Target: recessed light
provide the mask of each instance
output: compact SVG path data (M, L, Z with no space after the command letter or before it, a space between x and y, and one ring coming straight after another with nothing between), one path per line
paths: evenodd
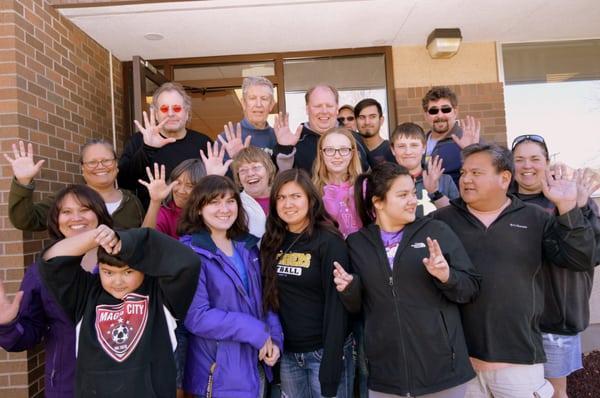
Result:
M148 33L143 36L148 40L155 41L161 40L165 37L161 34L157 33Z
M386 44L386 40L384 39L378 39L371 42L376 46L380 46Z

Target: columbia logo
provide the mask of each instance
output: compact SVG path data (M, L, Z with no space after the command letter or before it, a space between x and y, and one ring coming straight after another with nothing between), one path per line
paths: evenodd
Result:
M524 229L528 229L528 227L523 225L510 223L509 225L512 227L517 228Z
M421 248L425 248L426 246L425 244L421 242L418 242L413 244L412 243L411 247L416 249Z

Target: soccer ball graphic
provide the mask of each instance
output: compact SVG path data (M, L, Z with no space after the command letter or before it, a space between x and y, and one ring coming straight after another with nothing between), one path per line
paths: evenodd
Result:
M117 344L122 344L126 342L128 340L129 336L129 329L126 325L122 324L119 324L113 329L111 333L113 342Z

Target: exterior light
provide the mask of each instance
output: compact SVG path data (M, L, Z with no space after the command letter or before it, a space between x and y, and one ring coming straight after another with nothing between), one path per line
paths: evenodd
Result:
M453 28L449 29L434 29L427 38L427 49L431 57L435 59L446 58L451 58L458 52L462 38L461 32L459 28Z

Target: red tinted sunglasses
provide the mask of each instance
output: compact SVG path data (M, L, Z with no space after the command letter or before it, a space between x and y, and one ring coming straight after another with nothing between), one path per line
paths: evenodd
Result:
M160 106L159 110L163 113L168 113L169 109L170 108L171 108L173 112L178 113L182 111L183 109L184 108L180 105L176 104L175 105L171 105L169 108L169 105L164 105Z

